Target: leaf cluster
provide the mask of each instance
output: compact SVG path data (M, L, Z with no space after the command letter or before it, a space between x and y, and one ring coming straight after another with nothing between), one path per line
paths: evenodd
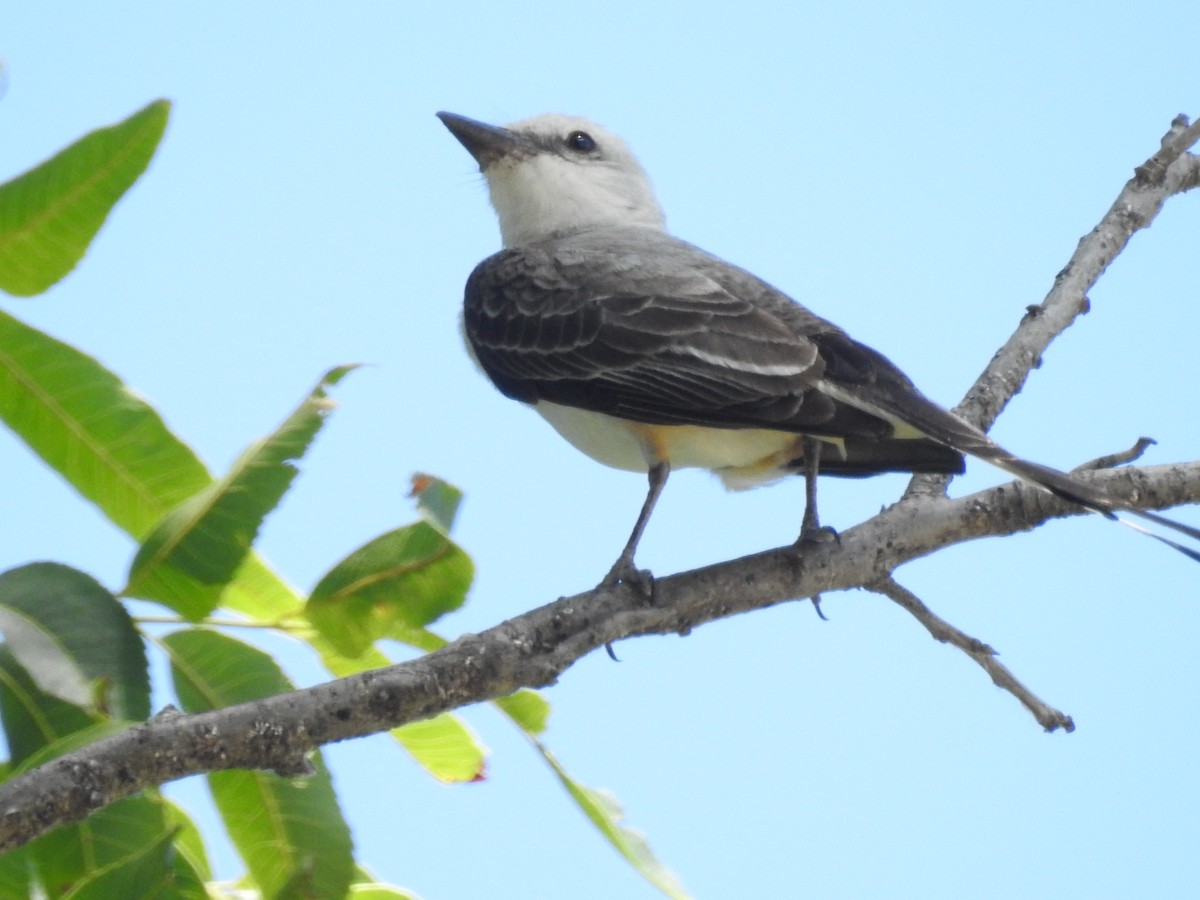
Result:
M417 519L377 537L331 566L307 598L288 585L253 549L264 519L280 504L298 471L297 466L335 406L329 394L354 366L338 366L325 373L276 429L251 443L226 473L216 478L149 405L97 360L0 310L0 418L30 449L137 544L123 588L112 590L84 572L56 562L36 562L0 573L0 715L12 756L1 772L6 779L149 717L151 710L148 652L166 657L178 708L197 713L293 690L278 661L230 632L258 628L284 633L308 646L334 677L390 664L381 641L428 652L446 643L430 626L465 602L473 577L472 559L450 536L461 492L432 475L413 477ZM215 887L202 833L186 812L155 791L128 798L0 859L0 897L202 897L225 890L267 897L412 896L399 888L377 884L355 858L350 833L321 756L314 754L311 775L301 780L259 771L217 771L206 777L216 806L247 870L236 886ZM21 297L41 293L73 270L115 204L145 171L168 124L169 103L159 100L112 127L99 129L28 172L0 186L0 289ZM619 852L668 895L683 896L675 878L656 861L640 836L620 825L621 813L610 800L576 782L541 743L550 708L539 694L524 689L495 703L530 740L571 797ZM391 736L429 776L452 784L485 778L486 750L462 718L448 713L393 729ZM128 608L132 598L158 605L166 615L137 619Z

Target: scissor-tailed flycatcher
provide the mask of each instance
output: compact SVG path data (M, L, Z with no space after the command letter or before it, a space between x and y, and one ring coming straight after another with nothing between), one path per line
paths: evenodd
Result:
M749 273L665 233L664 217L644 172L623 141L587 120L548 114L499 128L443 111L438 117L479 163L498 216L504 249L479 264L466 282L464 324L470 350L497 388L507 396L530 404L570 443L597 461L617 468L649 473L649 491L631 536L603 584L637 578L633 554L672 467L710 468L732 489L754 486L797 471L804 471L809 492L801 538L812 538L819 529L815 501L816 472L853 477L886 472L960 473L967 453L1110 518L1121 501L1067 474L1014 456L973 426L926 398L892 362ZM1200 531L1152 513L1130 509L1130 513L1200 539ZM1200 553L1152 534L1199 561Z

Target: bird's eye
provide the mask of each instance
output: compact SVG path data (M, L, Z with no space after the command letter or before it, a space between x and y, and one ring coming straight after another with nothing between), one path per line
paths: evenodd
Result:
M567 137L565 143L568 148L580 152L590 152L596 150L596 142L589 134L583 131L573 131Z

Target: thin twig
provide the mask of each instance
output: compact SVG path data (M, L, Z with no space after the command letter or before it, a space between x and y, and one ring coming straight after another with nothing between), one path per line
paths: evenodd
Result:
M1149 447L1156 444L1155 440L1145 437L1140 437L1132 447L1126 450L1101 456L1075 467L1072 471L1078 473L1113 468L1135 461L1140 458Z
M1049 732L1061 728L1068 732L1073 731L1075 726L1071 717L1048 705L1029 690L1004 666L996 658L996 651L988 645L964 633L936 615L913 593L897 583L892 576L888 575L864 586L869 590L887 597L895 602L916 618L936 640L953 645L961 650L985 670L996 685L1011 694L1028 709L1042 727Z

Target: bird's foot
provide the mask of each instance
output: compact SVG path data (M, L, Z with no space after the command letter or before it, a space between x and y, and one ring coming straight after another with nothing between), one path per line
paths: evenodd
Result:
M621 557L599 584L598 588L614 587L619 584L625 584L635 588L648 599L653 599L655 580L651 572L645 569L638 569L631 561Z
M655 599L655 580L650 570L638 569L631 560L622 555L599 584L598 588L616 587L619 583L629 585L639 592L649 603L653 604ZM612 642L606 642L604 646L607 654L614 661L620 662L612 647Z

